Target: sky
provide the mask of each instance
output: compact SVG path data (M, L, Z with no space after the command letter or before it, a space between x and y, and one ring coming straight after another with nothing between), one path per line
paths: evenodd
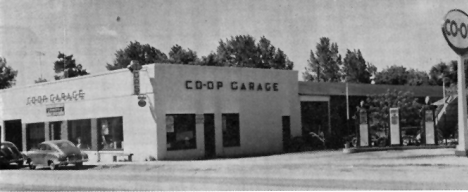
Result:
M238 35L251 35L257 40L264 35L276 47L282 49L294 63L294 70L299 71L300 81L311 51L315 52L315 48L321 37L327 37L338 44L340 54L344 57L347 50L360 49L365 59L376 66L379 71L393 65L399 65L424 71L429 71L430 67L442 61L446 62L458 59L457 55L451 50L442 35L441 28L443 18L450 9L468 10L468 2L464 0L299 0L258 0L254 1L242 0L231 1L225 0L166 0L68 0L0 0L0 55L7 59L7 64L19 72L17 79L17 86L32 84L41 76L49 81L53 81L53 64L57 59L58 51L73 54L77 63L81 63L90 74L104 72L107 63L113 63L116 51L124 48L132 41L149 44L167 54L172 46L177 44L195 51L200 57L216 51L219 41Z

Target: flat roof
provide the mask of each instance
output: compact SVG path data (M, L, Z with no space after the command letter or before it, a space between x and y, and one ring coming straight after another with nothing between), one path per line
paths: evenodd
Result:
M388 89L393 90L397 90L405 92L409 91L413 92L415 97L423 97L427 96L434 97L443 97L443 91L442 86L408 86L402 85L362 84L353 83L331 82L305 82L299 81L299 95L312 95L329 96L327 95L336 96L346 96L346 84L348 84L348 94L351 96L366 96L368 95L385 93Z

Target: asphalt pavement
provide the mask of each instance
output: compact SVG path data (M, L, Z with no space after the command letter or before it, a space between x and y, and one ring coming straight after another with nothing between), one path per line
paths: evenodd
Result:
M293 153L269 156L229 159L223 159L188 161L163 161L120 163L105 163L87 164L78 170L72 166L64 167L53 171L48 169L30 170L26 167L19 169L12 166L8 169L0 171L0 185L3 190L101 190L238 190L376 190L451 189L468 189L468 158L454 157L454 149L424 149L414 150L369 152L352 154L344 154L340 151L328 151Z

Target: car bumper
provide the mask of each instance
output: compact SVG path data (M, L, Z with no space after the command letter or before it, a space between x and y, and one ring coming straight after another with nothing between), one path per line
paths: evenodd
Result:
M69 160L61 161L60 160L59 165L63 165L74 164L86 162L89 160L87 159L82 159L78 160Z
M24 160L23 158L20 158L16 159L2 159L0 160L0 164L7 164L16 163L21 161L25 161Z

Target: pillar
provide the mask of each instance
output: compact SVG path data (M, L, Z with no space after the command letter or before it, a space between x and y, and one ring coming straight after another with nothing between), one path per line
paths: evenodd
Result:
M27 135L26 131L27 131L26 127L27 125L23 123L21 128L22 130L22 151L26 151L28 150L27 147Z
M68 140L68 123L65 119L65 121L62 121L61 126L61 139L64 140Z
M45 133L44 137L45 141L52 140L50 137L50 131L49 122L44 122L44 135Z
M91 120L91 150L93 150L97 151L98 149L98 133L97 120L98 119L94 118L92 119Z
M6 139L5 132L6 134L5 125L5 121L1 121L0 128L0 137L1 135L0 140L2 142L4 142Z

